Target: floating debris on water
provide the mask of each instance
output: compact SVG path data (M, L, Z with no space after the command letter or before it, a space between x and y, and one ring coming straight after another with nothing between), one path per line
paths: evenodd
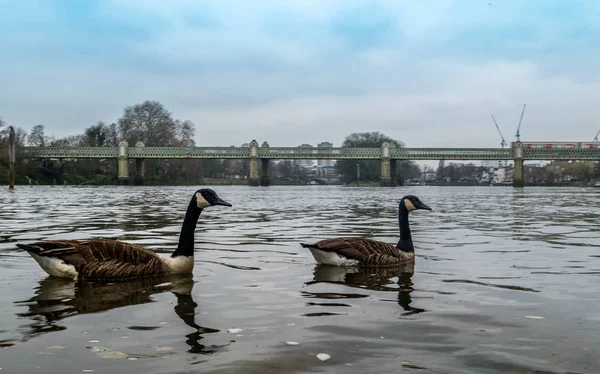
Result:
M289 342L285 342L286 344L296 346L294 345L299 345L299 343L297 342L291 341L287 341Z
M90 340L89 343L97 343L100 341L96 340Z
M165 357L170 353L154 354L138 354L123 352L111 349L106 347L98 346L86 347L95 353L102 358L109 359L127 359L152 358L156 358Z
M104 347L98 346L94 346L92 347L88 347L91 351L95 353L99 356L106 359L120 359L129 357L129 354Z
M535 319L544 319L544 317L540 316L524 316L524 318Z
M328 354L324 353L320 353L316 356L319 360L324 361L326 361L330 359L332 357Z
M243 329L239 328L233 328L226 330L230 333L238 333L243 331Z

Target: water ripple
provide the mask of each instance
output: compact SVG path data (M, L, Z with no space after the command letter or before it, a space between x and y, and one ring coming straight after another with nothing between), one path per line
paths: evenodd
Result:
M600 372L600 358L595 354L600 327L598 277L600 273L599 193L592 189L567 188L409 187L385 188L352 188L317 186L253 188L238 186L212 186L233 208L206 208L198 222L194 278L110 283L77 283L47 278L31 258L16 248L14 243L48 239L112 238L140 244L167 256L177 245L182 217L195 187L39 187L0 190L0 361L3 372L30 372L32 367L52 367L57 373L91 369L129 373L145 371L150 373L193 372L372 372L375 365L380 373L403 371L435 373L527 372L582 373ZM414 265L387 269L336 268L315 266L312 256L297 243L339 236L364 236L392 243L398 239L397 206L400 196L414 193L435 210L410 214L417 259ZM325 353L332 358L321 362L315 355Z

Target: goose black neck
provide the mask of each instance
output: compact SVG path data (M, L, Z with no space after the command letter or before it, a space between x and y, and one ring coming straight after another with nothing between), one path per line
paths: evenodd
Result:
M414 252L414 249L410 230L409 223L409 213L406 207L402 201L399 207L399 219L400 239L396 246L400 250L406 252Z
M180 234L178 246L176 250L173 253L171 257L184 256L193 256L194 254L195 231L199 217L203 209L198 208L195 201L191 201L189 206L188 206L184 220Z

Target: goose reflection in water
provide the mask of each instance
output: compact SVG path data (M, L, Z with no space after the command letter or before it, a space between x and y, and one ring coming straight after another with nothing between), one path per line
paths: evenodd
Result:
M313 280L305 284L308 285L322 283L342 284L352 288L367 289L378 291L394 292L398 292L398 304L407 312L402 315L409 315L421 313L427 310L411 306L412 300L411 293L414 289L412 279L414 272L414 262L410 262L399 266L387 267L357 267L315 266L313 274ZM368 297L368 295L356 294L319 294L308 292L304 292L306 296L313 297L337 299L338 298L355 298ZM396 276L398 281L393 280Z
M96 313L116 308L153 302L152 295L170 291L178 298L174 310L178 317L187 325L195 329L193 333L186 335L186 342L190 348L187 352L207 354L216 352L221 346L207 346L200 344L204 334L220 332L219 330L200 326L195 322L195 310L198 305L194 301L191 294L194 283L192 274L186 274L128 280L120 280L114 283L102 281L94 282L80 281L51 277L41 280L35 295L28 300L15 303L29 308L27 312L16 314L20 317L29 318L35 322L24 326L24 341L48 332L66 330L58 322L68 317L80 314Z

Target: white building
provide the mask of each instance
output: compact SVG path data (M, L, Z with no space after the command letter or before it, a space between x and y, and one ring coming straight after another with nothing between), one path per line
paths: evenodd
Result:
M481 166L489 169L492 168L506 168L508 165L508 160L483 160L485 161L481 161Z
M314 160L308 159L296 159L294 161L297 166L307 169L312 168ZM300 148L313 148L313 146L309 144L303 144L298 147Z
M334 165L334 160L320 159L318 161L318 166L321 167L330 167ZM333 144L329 142L322 142L317 145L318 148L333 148Z

